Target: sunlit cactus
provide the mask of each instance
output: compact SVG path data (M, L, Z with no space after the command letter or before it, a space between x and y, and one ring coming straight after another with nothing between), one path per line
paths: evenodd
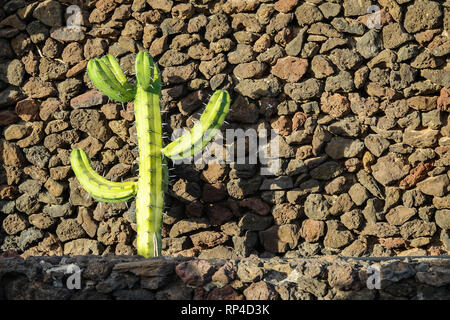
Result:
M136 196L137 246L137 253L145 257L161 256L161 234L162 216L164 208L164 194L167 190L168 180L168 169L164 157L174 159L181 159L192 155L203 148L214 136L224 121L229 109L230 101L229 94L223 90L218 90L213 94L200 119L189 132L176 139L164 147L163 142L163 134L159 101L161 93L161 78L159 69L148 52L141 52L137 55L135 64L136 74L136 85L130 84L115 58L110 55L90 60L87 67L89 78L98 89L110 98L120 102L127 102L134 99L134 105L139 154L139 174L138 181L116 182L111 182L95 172L90 164L90 160L82 149L74 149L71 154L71 166L82 187L96 200L104 202L119 202L126 201Z

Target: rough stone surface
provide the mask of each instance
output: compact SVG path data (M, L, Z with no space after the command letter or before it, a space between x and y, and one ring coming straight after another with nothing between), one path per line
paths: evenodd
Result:
M166 197L168 208L162 225L163 252L167 255L244 258L250 255L280 255L339 254L365 256L430 255L449 253L448 209L450 152L449 148L450 74L447 62L450 54L448 2L433 0L377 0L321 1L317 0L241 1L103 0L86 2L79 31L66 26L68 6L77 2L48 0L28 4L16 0L6 1L0 12L0 252L11 250L21 255L135 254L136 221L134 200L112 205L98 203L81 188L70 166L70 150L80 147L86 151L96 172L117 181L138 177L138 145L133 102L121 104L109 99L95 88L86 73L88 60L108 54L116 56L130 81L134 79L134 60L139 51L148 50L160 68L163 85L161 99L165 135L169 136L177 129L193 127L215 89L227 90L231 98L231 109L221 130L241 129L245 137L226 141L227 150L242 151L247 161L258 155L256 163L201 163L176 165ZM322 285L297 292L287 285L278 288L260 277L249 292L233 280L216 290L196 291L195 296L232 298L289 296L296 297L321 291ZM253 129L260 133L272 129L278 131L278 157L262 160L260 142L253 144ZM354 287L354 275L336 265L329 276L331 297ZM193 292L169 290L150 296L182 297ZM139 294L123 287L113 296L119 298ZM379 18L367 12L371 4L380 7ZM212 156L220 157L215 144L207 147Z

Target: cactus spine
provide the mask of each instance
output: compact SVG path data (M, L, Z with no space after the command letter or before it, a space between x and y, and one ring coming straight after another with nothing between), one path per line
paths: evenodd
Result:
M90 160L84 151L80 149L74 149L71 154L71 166L77 178L86 191L96 200L104 202L117 202L126 201L136 196L137 246L138 254L148 257L161 255L161 234L162 216L164 208L164 194L167 189L168 181L168 170L164 157L174 159L181 159L191 155L200 150L212 139L224 121L229 109L230 101L229 95L226 91L218 90L213 94L199 122L187 133L163 147L163 134L159 101L161 93L161 81L159 69L148 52L141 52L137 55L135 64L136 74L136 86L131 85L114 57L110 55L97 59L90 60L87 67L89 77L96 87L110 98L122 102L127 102L134 99L134 106L139 152L139 174L138 181L116 182L109 181L96 173L90 164Z

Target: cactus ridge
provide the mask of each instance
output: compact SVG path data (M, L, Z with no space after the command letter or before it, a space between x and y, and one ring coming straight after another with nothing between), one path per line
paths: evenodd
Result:
M174 160L191 155L203 148L214 136L224 121L229 110L230 100L229 94L223 90L217 90L211 98L197 124L186 134L170 143L167 147L163 148L163 138L165 138L161 116L168 110L160 110L159 102L162 84L159 69L151 56L146 52L139 52L136 58L135 66L136 74L136 87L130 84L115 58L110 55L90 60L87 67L89 77L95 86L102 92L110 98L120 102L127 102L134 99L134 106L139 153L139 172L138 181L116 182L109 181L95 172L86 153L80 149L74 149L71 154L71 166L82 187L95 199L102 202L123 202L136 196L137 245L138 254L148 257L161 255L161 230L164 208L164 193L168 191L169 177L169 170L165 156Z

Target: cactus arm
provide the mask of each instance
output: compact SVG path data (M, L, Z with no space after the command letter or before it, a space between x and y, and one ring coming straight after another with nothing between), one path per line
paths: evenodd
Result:
M96 173L90 164L90 160L86 153L81 149L74 149L71 153L70 160L72 168L78 180L85 190L95 199L102 202L120 202L125 201L135 196L136 194L137 183L133 181L123 182L112 182L104 178Z
M114 58L112 56L111 58L102 60L100 59L93 59L89 61L87 66L88 76L96 87L103 93L112 99L121 102L128 102L134 98L134 89L128 82L124 82L124 76L122 71L118 72L115 68L120 68ZM120 82L116 77L117 73L120 80ZM115 64L111 62L114 59Z
M182 159L192 155L202 149L215 135L225 120L230 106L230 97L227 91L223 90L217 90L212 96L199 121L194 126L189 133L187 133L178 138L166 146L162 151L164 155L174 160Z
M136 78L138 83L144 91L148 91L160 95L161 82L159 69L157 65L149 53L142 51L137 54L136 59Z
M163 161L161 152L162 144L162 134L161 117L159 101L160 96L159 73L155 63L151 60L149 55L142 52L136 60L137 88L134 104L139 151L139 168L138 191L136 201L137 237L137 249L139 254L145 257L157 256L161 254L161 234L162 216L164 205L163 170ZM150 82L141 78L144 75L153 77ZM149 73L150 67L155 71L154 75ZM147 90L140 85L143 84Z
M112 55L108 54L100 59L102 61L107 65L114 75L118 82L122 85L130 85L118 62L117 61Z

